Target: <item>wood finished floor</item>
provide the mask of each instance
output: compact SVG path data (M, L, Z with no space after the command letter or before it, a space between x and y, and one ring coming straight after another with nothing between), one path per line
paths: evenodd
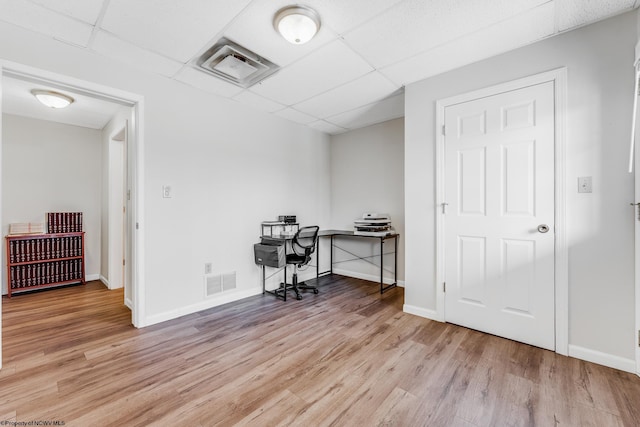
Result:
M0 372L0 420L25 421L59 420L70 426L228 426L232 425L265 426L640 426L640 377L485 334L403 313L403 289L399 288L379 296L375 283L335 276L323 284L320 295L304 294L304 299L282 302L269 295L254 297L139 330L130 326L130 312L122 305L122 291L108 291L100 282L3 299L3 368Z

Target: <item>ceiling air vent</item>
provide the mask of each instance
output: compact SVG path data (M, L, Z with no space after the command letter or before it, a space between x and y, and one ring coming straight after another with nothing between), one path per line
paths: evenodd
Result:
M202 70L226 81L244 88L250 87L277 71L279 67L271 62L227 39L222 38L195 61L196 65Z

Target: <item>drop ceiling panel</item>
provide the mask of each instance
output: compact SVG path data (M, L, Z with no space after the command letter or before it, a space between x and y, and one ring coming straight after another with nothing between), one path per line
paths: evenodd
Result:
M251 91L285 105L292 105L339 86L372 71L372 67L350 49L339 39L311 53L299 61L281 70L258 85L252 86Z
M320 13L327 25L339 34L343 34L348 31L357 27L369 20L389 9L402 0L318 0L305 3L310 5Z
M600 0L596 1L574 0L555 0L558 25L558 30L563 31L590 23L610 16L621 12L621 8L630 10L635 6L636 0Z
M285 108L285 106L253 93L247 90L246 90L233 97L233 99L241 103L263 111L269 112L273 112L281 110Z
M170 77L174 75L182 68L184 64L144 49L119 39L112 35L103 31L99 31L96 35L91 47L97 52L103 55L122 62L130 64L148 71Z
M378 69L433 48L439 45L497 23L523 12L549 0L477 0L473 1L459 0L443 0L428 2L421 0L405 0L388 11L355 30L345 35L345 41Z
M313 122L309 123L308 126L317 130L330 134L337 134L342 133L347 131L347 129L337 126L331 123L327 122L323 120Z
M404 116L404 94L400 94L386 99L380 102L361 107L357 109L331 117L324 120L340 127L348 129L355 129L377 123L379 123Z
M298 111L291 108L286 108L275 113L275 114L288 120L303 124L307 124L316 121L317 119L304 113Z
M380 70L380 72L399 85L406 85L504 52L523 46L552 35L554 30L554 3L548 3L518 16L514 18L437 47L424 53Z
M89 41L93 27L87 24L44 8L25 0L0 0L0 20L43 34L47 35L56 39L80 46L86 47Z
M298 104L294 105L294 108L301 111L319 118L323 118L350 110L386 98L400 87L392 83L385 77L379 73L374 71L353 81L321 94L317 96Z
M83 21L92 25L94 25L98 19L104 0L32 0L31 2L52 10Z
M194 87L211 93L230 98L240 93L243 89L206 73L197 70L190 67L184 67L181 71L176 74L175 79Z
M251 0L218 1L204 0L111 0L101 27L125 40L165 55L182 62L187 62L208 44Z

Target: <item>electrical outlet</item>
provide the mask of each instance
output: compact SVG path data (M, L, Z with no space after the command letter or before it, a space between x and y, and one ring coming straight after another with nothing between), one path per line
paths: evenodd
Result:
M172 196L172 189L170 185L163 185L162 189L163 191L163 198L171 198Z
M205 263L204 270L205 270L205 274L211 274L212 272L212 263Z
M578 193L592 193L592 178L593 177L590 176L586 177L579 177L578 180Z

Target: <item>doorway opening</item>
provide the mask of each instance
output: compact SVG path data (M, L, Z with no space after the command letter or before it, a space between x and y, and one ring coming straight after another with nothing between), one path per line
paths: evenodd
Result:
M143 215L144 191L141 178L143 169L143 121L143 97L140 95L19 64L3 60L0 64L1 76L17 80L35 86L40 86L81 96L88 100L116 105L124 113L118 129L112 135L114 151L120 153L119 172L110 175L119 176L115 186L120 186L120 203L119 230L113 232L120 236L116 245L120 248L121 262L126 259L125 264L116 275L121 275L121 283L125 290L125 304L131 309L131 322L136 327L145 326L144 318L145 297L144 286L144 239L138 221ZM1 317L2 305L0 301L0 369L2 353ZM0 106L0 147L4 148L2 137L2 109ZM5 89L0 81L0 100L7 96ZM2 262L1 273L6 278L6 266ZM93 279L100 279L101 273L97 271ZM96 231L100 234L100 225Z

